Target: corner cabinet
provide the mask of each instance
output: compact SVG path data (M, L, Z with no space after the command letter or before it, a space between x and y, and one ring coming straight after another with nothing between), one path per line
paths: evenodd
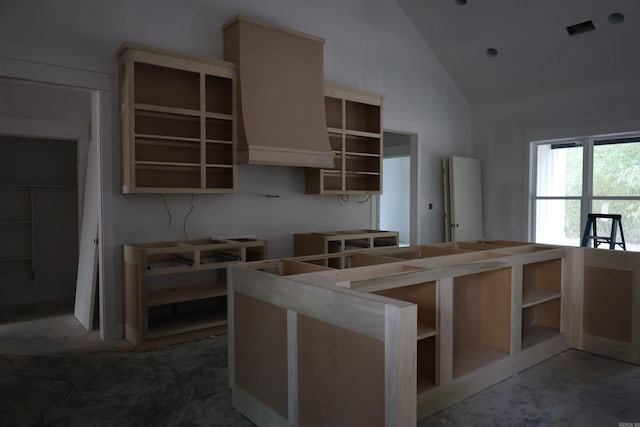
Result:
M235 191L236 181L235 157L236 129L235 103L236 65L230 63L187 56L182 54L134 44L125 44L119 52L120 64L120 99L121 121L123 193L227 193Z
M331 84L325 84L325 111L327 130L333 154L334 167L330 169L307 168L305 174L305 193L310 194L333 194L337 195L348 194L381 194L382 176L382 95L357 90Z

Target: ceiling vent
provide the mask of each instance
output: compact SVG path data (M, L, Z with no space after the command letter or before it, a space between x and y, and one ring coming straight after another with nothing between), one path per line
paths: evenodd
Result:
M574 36L580 34L581 34L595 30L595 26L591 20L573 25L566 27L567 33L568 31L569 36Z

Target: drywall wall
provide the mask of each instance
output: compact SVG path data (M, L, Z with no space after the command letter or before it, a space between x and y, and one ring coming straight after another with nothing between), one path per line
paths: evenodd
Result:
M343 1L279 0L260 2L245 0L161 0L115 1L105 2L73 0L23 2L10 0L0 6L0 56L112 74L113 88L117 88L117 50L126 40L213 58L222 58L222 25L239 13L325 38L325 77L330 81L384 94L383 124L386 129L417 133L419 163L418 238L420 243L442 241L441 158L446 155L470 155L470 110L465 100L394 0ZM361 203L366 197L352 197L345 201L336 197L304 195L304 172L296 168L267 166L240 166L238 193L230 195L197 195L192 200L190 195L167 195L164 202L159 195L121 195L118 129L118 95L112 94L113 138L110 156L103 157L103 169L112 172L112 181L104 182L103 217L114 219L105 234L112 237L113 245L105 249L113 252L114 267L104 275L120 293L121 262L120 244L128 242L201 237L212 235L254 234L269 241L269 255L275 257L292 255L292 233L316 230L370 227L373 222L371 200ZM428 202L434 203L434 210L425 209Z
M484 224L486 238L523 240L528 238L529 157L530 142L562 138L640 131L640 79L535 97L514 102L486 105L474 109L473 122L473 139L475 155L483 161Z

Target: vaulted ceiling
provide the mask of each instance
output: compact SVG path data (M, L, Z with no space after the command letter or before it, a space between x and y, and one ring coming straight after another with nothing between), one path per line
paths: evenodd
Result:
M640 77L640 0L397 0L407 15L471 104L483 104L520 99L569 89L593 86ZM590 21L596 29L570 36L566 27ZM488 56L487 49L496 49L497 56ZM621 18L614 13L622 13L625 18L619 23L610 23Z

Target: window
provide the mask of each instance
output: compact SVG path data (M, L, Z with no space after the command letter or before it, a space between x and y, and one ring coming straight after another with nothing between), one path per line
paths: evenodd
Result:
M532 143L531 218L531 232L532 240L543 243L579 246L588 213L621 213L627 249L640 250L640 137L626 138L591 138ZM598 224L598 229L609 231L611 227L610 221L602 220L603 224Z

